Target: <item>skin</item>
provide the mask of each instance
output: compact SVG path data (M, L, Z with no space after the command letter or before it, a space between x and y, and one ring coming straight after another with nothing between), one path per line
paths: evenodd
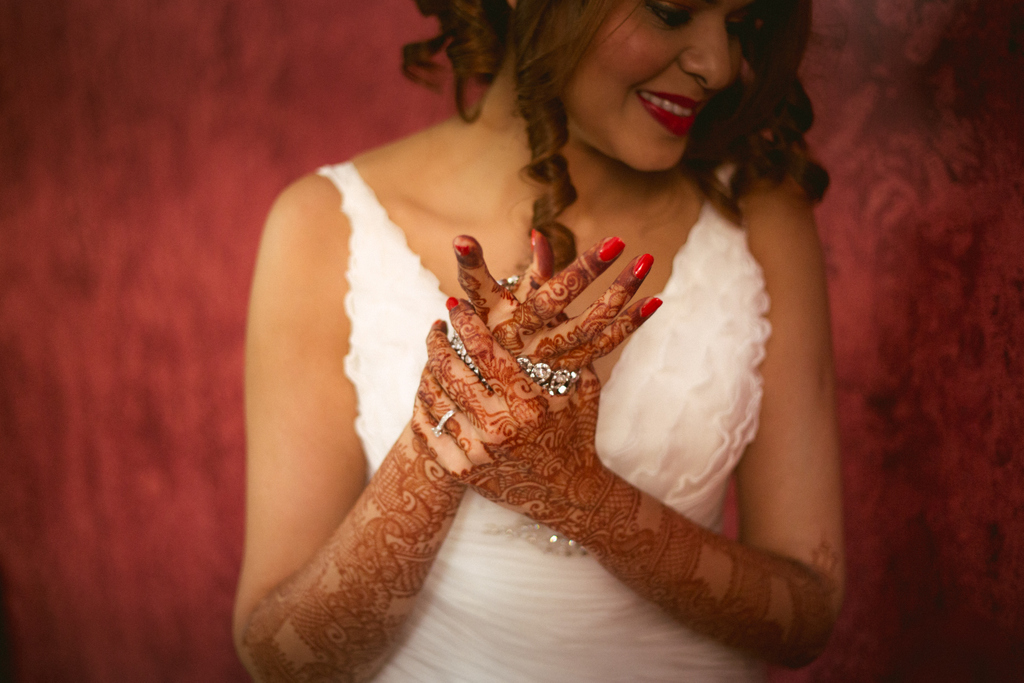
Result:
M685 150L687 138L675 136L666 130L643 109L636 96L638 90L678 94L702 103L734 81L739 72L741 60L740 42L732 39L729 30L744 18L748 1L726 0L710 4L702 0L680 0L676 2L651 2L640 7L628 2L616 2L581 66L570 80L564 99L574 141L641 171L662 171L675 165ZM686 17L690 20L682 27L670 26ZM674 68L665 68L674 59Z
M516 443L485 448L487 431L457 435L472 407L447 423L445 447L421 428L443 401L470 401L476 391L467 383L461 396L443 369L424 375L411 424L368 485L366 461L353 428L357 399L341 365L348 350L349 323L343 313L349 229L336 189L322 177L309 176L284 191L268 218L257 263L247 335L246 400L248 449L246 546L235 609L235 641L243 661L258 680L367 680L386 656L441 543L464 486L475 486L502 504L509 504L494 464L474 475L473 468L501 458L521 460L522 445L545 429L527 385L502 406L480 403L489 413L515 415L529 426ZM681 620L769 660L798 663L815 656L834 621L844 592L841 497L829 323L823 261L810 208L798 189L787 185L757 190L743 199L750 250L762 266L772 303L760 429L735 472L741 525L739 541L729 541L667 514L659 505L607 476L592 452L592 393L617 360L618 348L596 360L574 396L576 411L550 417L574 437L545 458L582 464L535 480L551 504L536 513L587 545L615 575ZM664 156L665 130L631 112L637 87L707 99L739 70L728 28L743 3L692 3L692 22L668 29L646 5L606 23L566 95L571 137L565 151L580 199L560 217L585 246L617 234L627 245L626 266L642 251L653 255L656 264L620 316L663 289L671 262L698 215L703 200L687 177L673 169L682 149ZM446 294L462 293L450 245L470 233L489 256L488 270L503 275L524 271L532 261L527 227L536 190L519 173L529 160L522 121L510 115L514 92L510 73L501 73L487 94L477 122L450 121L355 159L356 166ZM526 319L500 329L520 309L507 299L487 316L507 344L539 349ZM612 508L649 542L629 551L617 546L608 512ZM369 558L374 567L411 555L414 559L389 575L356 570L352 557ZM605 485L603 497L567 497L565 483L571 480ZM604 292L625 271L619 266L594 277L593 292ZM403 512L393 504L395 491L408 491L419 503ZM579 298L561 311L572 319L596 300ZM323 641L326 633L374 633L372 638ZM578 509L589 509L594 525L581 523ZM555 356L572 352L549 337ZM318 655L330 664L321 669L306 666ZM516 476L537 476L533 465ZM487 373L512 372L491 364Z

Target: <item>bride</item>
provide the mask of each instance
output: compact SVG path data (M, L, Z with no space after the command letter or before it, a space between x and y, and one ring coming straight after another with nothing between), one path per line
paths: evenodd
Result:
M827 186L827 174L810 157L803 138L813 115L796 73L809 32L811 0L417 0L420 10L441 23L438 37L405 48L406 70L417 79L430 79L434 56L444 49L454 69L459 117L299 180L282 193L266 222L253 285L247 342L246 399L248 445L246 546L233 628L240 657L257 680L506 681L608 681L759 680L765 661L798 667L821 654L839 611L844 583L839 452L824 264L810 208ZM722 536L722 511L730 480L736 483L739 538Z

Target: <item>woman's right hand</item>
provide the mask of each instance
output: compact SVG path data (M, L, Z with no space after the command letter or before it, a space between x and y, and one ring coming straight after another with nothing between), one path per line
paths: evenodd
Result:
M552 396L524 374L516 359L501 347L478 315L464 302L451 311L453 325L480 366L490 388L486 388L447 343L443 321L435 323L427 340L429 372L423 373L411 426L440 464L458 480L498 504L548 524L569 524L595 506L595 496L606 490L611 476L598 459L594 442L600 384L592 369L582 368L578 384L565 394ZM438 422L447 414L445 424Z
M625 245L617 236L606 239L587 250L565 269L552 276L550 270L550 249L544 237L534 230L532 241L534 257L530 268L514 287L508 287L495 280L487 268L480 245L471 237L463 235L456 238L454 244L458 263L460 283L470 303L504 349L513 355L526 357L535 363L543 362L556 369L579 370L612 351L661 305L660 300L651 296L635 303L624 310L649 272L654 259L647 253L632 260L608 289L579 316L568 320L563 311L620 256ZM449 300L449 309L456 302Z

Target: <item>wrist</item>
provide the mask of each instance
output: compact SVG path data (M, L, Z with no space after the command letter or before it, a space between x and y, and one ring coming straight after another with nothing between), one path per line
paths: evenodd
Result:
M392 484L402 481L404 486L408 487L412 486L423 491L433 490L439 496L457 506L466 487L460 482L437 461L426 442L415 434L410 426L407 426L374 475L374 479L383 479Z
M601 463L594 454L595 465L585 471L572 476L563 490L564 496L554 508L561 508L565 511L556 518L548 520L537 520L545 523L576 541L585 545L587 541L604 534L608 530L607 523L615 514L615 499L632 487Z

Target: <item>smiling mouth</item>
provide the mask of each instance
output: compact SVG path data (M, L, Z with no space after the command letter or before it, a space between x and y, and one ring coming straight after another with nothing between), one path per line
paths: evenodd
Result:
M695 121L698 102L682 96L666 93L657 93L641 90L636 92L640 102L652 117L672 134L678 137L686 136Z

